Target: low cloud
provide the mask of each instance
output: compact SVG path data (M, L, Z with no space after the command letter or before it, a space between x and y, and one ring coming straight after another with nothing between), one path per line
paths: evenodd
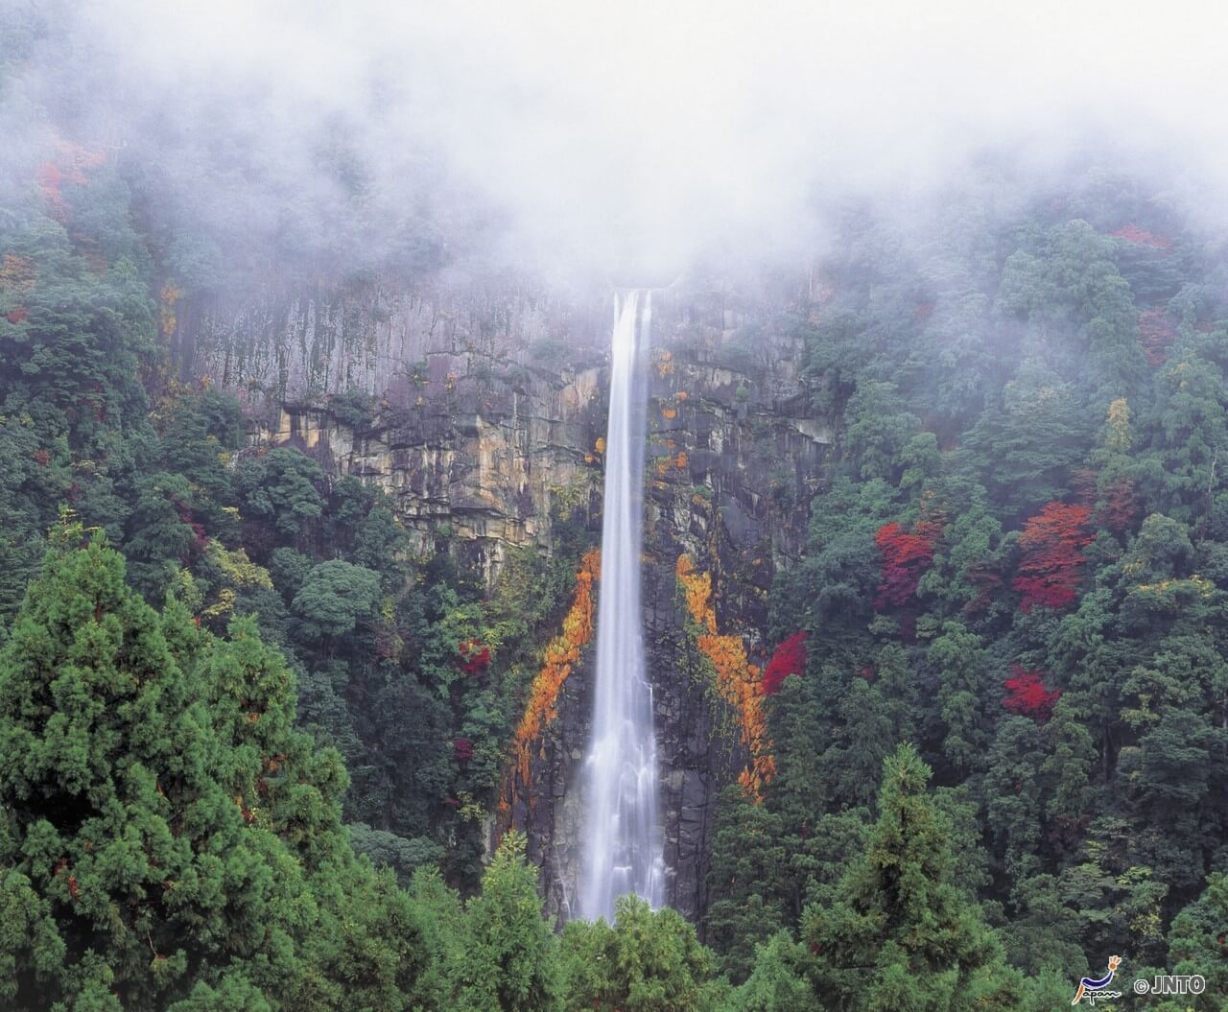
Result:
M221 241L290 245L316 258L375 262L399 244L451 247L462 236L487 259L560 277L670 276L702 257L787 258L814 246L825 210L854 196L919 201L987 150L1006 151L1025 174L1044 177L1090 146L1123 163L1163 166L1176 202L1223 223L1228 172L1228 77L1221 68L1228 13L1218 4L903 2L629 2L607 5L536 0L428 3L108 0L58 6L6 1L5 24L21 26L20 53L4 70L2 121L12 145L5 169L16 171L18 150L66 133L113 143L132 163L145 164L168 221L213 228Z

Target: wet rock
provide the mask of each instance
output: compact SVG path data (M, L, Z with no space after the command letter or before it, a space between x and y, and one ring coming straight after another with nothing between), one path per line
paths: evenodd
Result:
M551 508L558 497L579 492L592 504L591 531L598 539L601 466L596 440L604 432L609 310L603 295L566 302L520 285L408 286L379 282L353 289L275 294L192 306L175 338L176 362L184 378L209 378L239 396L251 422L254 446L294 445L313 455L334 475L352 474L389 492L421 558L444 547L492 586L510 546L534 543L549 549ZM675 586L675 564L683 552L712 577L719 631L745 636L754 661L765 660L766 594L778 562L798 558L804 544L809 500L817 488L833 432L810 408L799 341L778 318L783 296L711 288L672 292L654 304L654 345L644 356L648 389L643 598L645 641L656 714L669 902L691 918L703 917L715 797L745 765L731 716L720 702L687 633L688 619ZM558 718L545 731L527 790L495 821L492 838L512 825L527 830L530 858L540 866L547 910L563 920L574 902L580 861L583 763L591 724L592 658L587 655L570 675L558 699Z

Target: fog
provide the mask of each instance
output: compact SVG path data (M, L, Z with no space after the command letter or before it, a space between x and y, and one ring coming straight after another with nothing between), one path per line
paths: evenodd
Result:
M377 266L398 249L421 247L558 278L668 279L702 258L789 259L817 248L827 210L860 196L917 204L987 151L1005 151L1023 178L1045 178L1092 145L1117 164L1158 166L1170 199L1218 224L1228 220L1228 78L1222 56L1228 9L1217 3L1028 2L766 2L563 3L559 0L323 3L318 0L94 0L77 4L1 1L5 36L0 123L8 142L0 168L17 185L58 138L105 146L141 171L170 231L206 230L219 249L241 241L257 263L272 250L293 249L335 269L357 261Z

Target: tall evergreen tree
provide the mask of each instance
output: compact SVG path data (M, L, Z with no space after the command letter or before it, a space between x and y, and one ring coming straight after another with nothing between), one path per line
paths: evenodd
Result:
M925 791L931 773L911 745L902 745L884 763L878 815L863 853L852 860L830 904L808 906L803 916L803 936L817 960L813 972L818 996L840 1009L958 1010L976 1008L988 1000L997 1009L1023 1008L1023 979L1005 965L1000 944L973 901L952 885L952 858L946 822Z
M237 626L229 643L199 630L175 600L158 614L125 584L123 559L98 536L79 549L80 529L68 525L35 581L0 657L0 906L22 930L0 932L0 1000L9 1008L165 1009L229 1009L269 1007L400 1009L421 964L422 950L412 904L388 876L381 879L354 857L338 818L345 773L335 753L317 753L305 736L291 730L294 693L282 659L259 642L250 624Z

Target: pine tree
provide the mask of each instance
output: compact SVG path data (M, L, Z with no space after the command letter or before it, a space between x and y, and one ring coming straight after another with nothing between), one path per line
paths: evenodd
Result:
M865 850L850 863L829 905L809 905L803 915L803 936L817 960L814 974L818 995L841 1009L953 1010L977 1007L977 1000L993 994L992 1008L1022 1008L1022 979L1004 964L1001 945L973 902L952 884L952 858L946 822L925 791L931 773L911 745L902 745L885 761L878 818L870 833Z
M6 914L0 946L0 1004L13 1009L42 1009L58 1002L89 1009L241 1009L268 1007L399 1009L422 964L421 940L413 906L388 875L379 878L353 855L339 820L339 798L346 781L336 752L316 752L307 737L291 730L294 692L282 658L259 642L251 625L237 624L228 643L197 628L184 608L173 600L158 614L126 586L123 561L99 536L79 550L80 529L67 526L31 588L0 658L0 907Z
M653 911L643 899L628 893L616 901L615 922L569 922L562 937L562 962L568 1012L691 1012L712 1007L725 987L710 980L714 966L713 954L698 942L694 927L672 908Z
M470 901L465 911L464 939L466 950L458 972L459 988L458 1008L475 1012L546 1012L558 1008L557 943L543 917L535 871L524 860L524 835L513 832L506 834L483 878L481 894Z

